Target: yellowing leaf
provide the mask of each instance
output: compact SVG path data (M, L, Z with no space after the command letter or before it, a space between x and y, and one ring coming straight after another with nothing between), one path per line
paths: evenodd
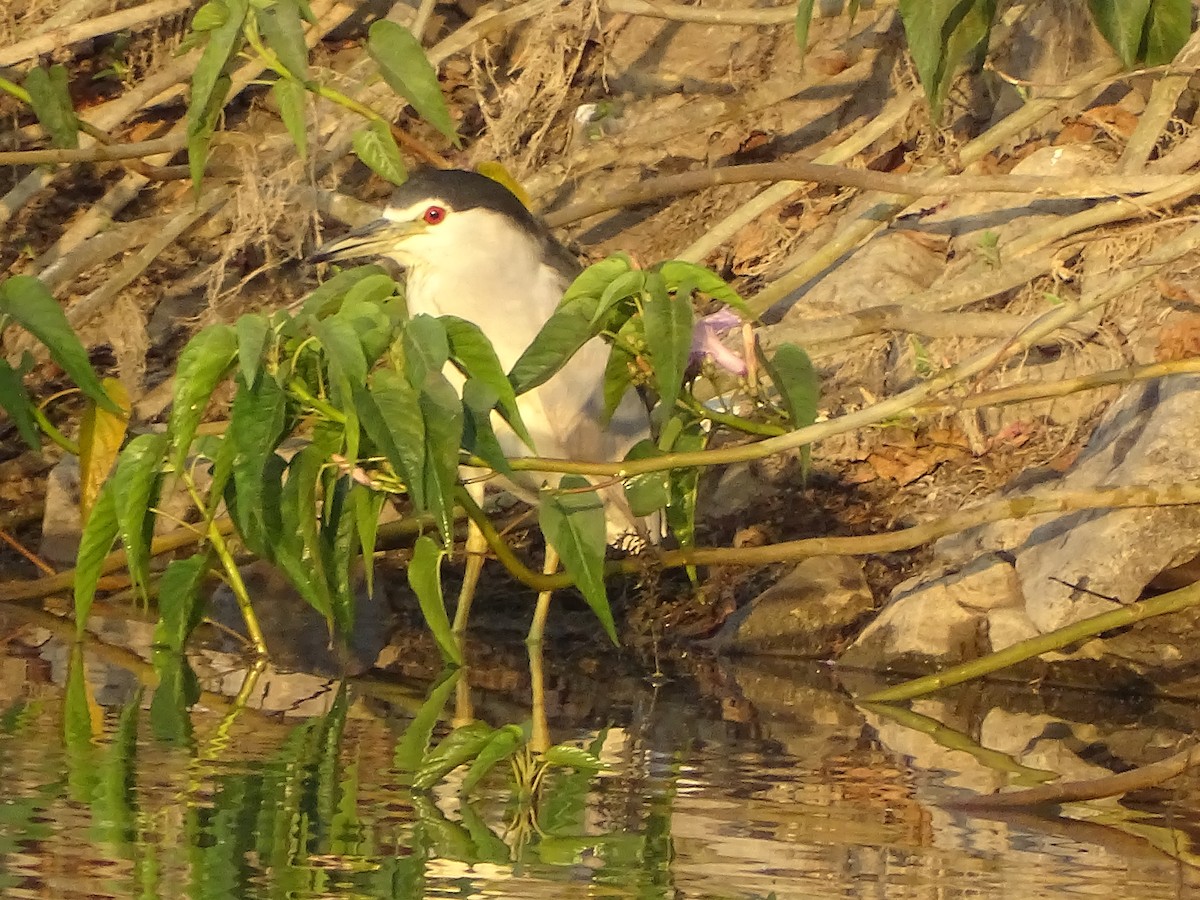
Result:
M80 465L80 505L81 521L87 521L93 504L118 455L127 430L130 405L129 397L122 384L117 379L107 378L101 382L107 394L124 412L120 416L96 406L95 402L90 402L82 420L79 441Z

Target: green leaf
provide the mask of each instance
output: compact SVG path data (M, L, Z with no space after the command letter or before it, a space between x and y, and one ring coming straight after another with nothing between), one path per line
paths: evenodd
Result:
M422 313L407 321L402 341L405 371L410 382L416 386L420 386L431 373L441 373L450 357L450 346L446 325L439 319Z
M345 299L353 288L362 281L379 276L392 280L380 266L371 264L351 268L340 272L326 281L306 298L301 309L300 318L311 317L322 319L334 314L339 311Z
M46 346L52 358L90 399L108 411L123 416L125 412L107 395L90 363L87 352L79 340L58 303L45 285L35 277L19 275L0 282L0 318L7 316L31 333Z
M40 433L33 412L33 407L20 374L4 359L0 357L0 407L6 411L10 420L15 424L22 439L33 451L40 451L41 447Z
M604 402L604 422L609 422L629 389L633 383L637 365L637 357L627 348L644 343L643 324L639 317L631 317L621 326L611 347L605 369L603 390Z
M367 362L359 337L352 324L339 315L313 322L312 329L314 334L322 344L331 375L332 400L340 409L352 405L352 388L365 383L368 370Z
M76 148L78 144L79 121L74 110L69 90L67 70L61 65L54 65L48 68L34 67L27 75L24 86L30 97L30 102L39 121L49 134L54 147Z
M307 153L306 90L300 82L285 78L279 78L271 86L271 90L277 104L280 116L297 150L297 154L301 160L307 159Z
M258 553L275 543L282 529L278 503L272 503L271 487L278 491L280 470L276 469L274 478L268 477L266 469L285 433L286 395L273 377L265 374L251 388L241 379L232 404L230 423L224 438L233 453L232 474L239 531L254 551Z
M1144 62L1148 66L1156 66L1170 64L1187 42L1191 34L1191 24L1192 6L1190 0L1153 0L1146 20Z
M1144 28L1153 0L1087 0L1097 28L1117 53L1125 67L1132 68L1138 60L1143 42Z
M177 471L183 471L189 449L212 393L228 374L237 352L238 340L235 329L225 323L207 327L195 335L184 348L177 362L173 404L168 423L168 433L171 437L170 462Z
M511 756L527 742L528 738L523 728L515 724L508 724L497 729L475 758L461 784L460 793L464 795L470 794L491 769Z
M280 499L283 539L276 551L276 560L303 598L332 626L334 622L333 594L326 575L326 566L317 516L318 486L322 469L328 458L328 448L314 441L293 457L289 464Z
M430 689L427 697L397 742L393 754L393 765L402 772L416 772L427 753L434 728L442 716L448 701L465 670L456 666L443 671L438 680Z
M212 0L202 5L197 11L191 23L191 31L196 32L207 32L219 27L229 19L229 12L224 3Z
M351 496L360 548L362 555L366 588L368 596L373 596L374 592L373 576L377 534L380 516L387 498L385 494L371 490L362 485L356 484L351 492Z
M103 563L111 550L119 530L111 482L102 489L93 506L84 526L77 555L74 584L74 606L77 636L83 634L102 569Z
M426 512L429 507L424 485L426 446L425 424L417 392L401 374L387 369L381 369L373 374L369 387L355 393L355 403L363 430L377 449L390 463L398 476L404 481L417 512Z
M539 523L547 541L555 550L614 645L619 644L604 582L604 557L606 545L606 518L603 503L595 490L581 490L592 486L583 476L563 475L557 491L542 490L539 506Z
M425 425L426 446L425 453L424 486L429 512L434 516L445 542L449 544L453 541L454 524L453 513L455 488L458 483L458 466L463 437L464 419L461 398L441 372L430 372L419 392L418 400Z
M563 744L559 744L549 748L542 757L543 762L549 766L566 767L585 770L594 770L604 768L602 761L595 755L581 748Z
M608 286L633 269L629 258L621 253L607 258L586 268L567 289L557 309L513 366L508 377L518 395L541 385L556 373L577 350L603 329L605 323L598 321L595 313Z
M515 392L505 373L492 344L477 325L464 319L452 316L442 316L439 320L443 323L449 346L450 359L468 380L476 380L488 386L496 395L495 405L520 439L533 452L537 453L532 439L520 415Z
M669 482L669 472L660 471L639 474L631 477L625 483L625 494L634 516L641 517L648 516L666 507L670 499ZM624 457L626 461L655 458L663 454L651 439L643 439L633 446Z
M218 91L218 83L223 75L226 65L234 56L242 40L242 29L249 7L248 0L214 0L205 7L218 4L223 7L224 17L219 23L208 29L208 41L192 76L188 114L189 122L189 134L193 133L192 122L199 122L213 105L214 96L218 95L222 99L215 105L218 110L223 102L224 91ZM214 13L205 15L205 23L218 20L219 16Z
M352 135L352 147L354 152L365 165L378 175L396 185L403 184L407 177L407 170L400 151L386 122L372 119L365 127L358 130Z
M694 467L680 469L673 469L670 474L670 490L671 498L666 508L667 526L683 548L695 547L695 517L698 493L699 469ZM691 422L683 427L670 445L660 448L667 452L692 452L704 449L708 437L698 422ZM688 566L688 574L692 581L696 582L696 574L694 566Z
M739 294L718 275L705 267L690 262L679 260L670 260L662 263L655 269L664 279L668 291L679 292L685 287L715 299L734 309L746 319L753 320L756 316Z
M995 10L995 0L900 0L899 7L909 46L920 79L927 96L934 121L940 121L942 107L959 65L974 49L986 43Z
M576 298L562 303L542 327L530 345L517 360L508 376L516 394L519 395L539 386L555 375L577 351L601 329L592 325L591 314L599 298Z
M690 352L694 325L690 291L680 290L673 295L668 293L662 279L654 279L655 284L648 283L648 293L643 305L644 326L647 354L651 362L660 398L659 415L668 418L674 411L676 399L679 395Z
M464 384L462 390L463 407L466 414L463 433L463 447L473 454L483 459L491 468L510 477L514 474L502 446L493 429L491 415L499 399L491 386L476 379L468 379Z
M455 127L441 91L436 72L430 64L420 43L407 28L386 19L379 19L371 25L368 32L368 52L378 65L384 81L398 94L408 100L420 117L434 126L457 147L461 146Z
M223 105L232 85L231 77L222 73L216 79L209 97L209 105L203 108L189 108L189 115L187 145L189 170L194 191L199 194L208 161L208 151Z
M440 567L444 552L431 537L423 535L415 542L412 558L407 570L408 583L417 596L423 616L445 662L460 666L464 664L461 650L453 633L446 609L441 586Z
M242 378L245 384L250 387L254 386L270 336L270 323L264 315L256 313L242 315L234 325L237 338L237 357Z
M321 539L325 576L331 595L333 619L341 635L349 636L353 633L355 606L351 568L353 556L356 518L353 505L349 498L354 482L344 475L337 478L332 489L326 486L322 508Z
M270 7L256 11L257 22L266 44L277 56L279 60L292 76L299 82L298 87L309 78L308 65L308 49L306 43L298 0L276 0Z
M803 349L791 343L780 344L769 359L764 358L768 372L780 395L794 428L806 427L816 421L819 398L819 380L809 357Z
M797 5L796 16L794 23L794 33L802 65L807 53L808 37L814 6L814 0L799 0Z
M414 779L414 787L428 789L434 786L449 772L477 756L490 740L494 730L485 723L476 721L456 728L433 750L429 753Z
M120 536L126 552L127 566L135 588L144 601L148 601L149 546L153 531L154 516L149 511L156 500L161 482L161 472L168 443L167 434L143 434L134 438L126 447L118 458L110 481Z
M155 628L154 643L168 648L175 653L182 653L188 638L202 617L203 609L201 591L209 566L209 553L201 552L185 559L170 561L158 586L159 620Z

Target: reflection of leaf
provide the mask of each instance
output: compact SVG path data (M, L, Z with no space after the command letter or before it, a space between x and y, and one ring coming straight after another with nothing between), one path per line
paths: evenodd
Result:
M67 780L74 800L87 803L93 795L96 778L95 767L96 748L94 740L102 732L102 714L92 695L91 687L87 680L82 645L77 643L73 648L68 669L63 711L63 730Z
M435 748L426 757L417 773L413 783L415 787L426 789L433 787L448 773L459 766L475 758L492 737L493 729L484 722L472 722L455 729Z
M137 754L137 729L141 706L142 691L138 689L122 709L116 729L103 753L97 773L97 784L92 805L94 821L103 840L115 846L132 848L136 819L129 786L134 783Z
M496 764L511 757L527 740L526 731L516 724L509 724L496 730L477 756L469 769L461 787L461 793L469 794Z
M192 725L188 711L200 696L200 688L195 675L184 655L161 649L154 652L153 661L158 680L150 706L150 722L155 738L166 743L189 747L192 743Z
M447 702L464 670L458 667L444 670L436 683L430 689L426 699L396 744L393 755L393 762L396 768L403 772L415 772L428 750L434 727L442 716Z

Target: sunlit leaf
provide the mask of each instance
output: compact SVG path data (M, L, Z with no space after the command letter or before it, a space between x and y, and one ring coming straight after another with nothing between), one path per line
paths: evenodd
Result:
M604 557L606 545L606 518L603 504L595 490L585 490L591 487L590 482L582 476L564 475L560 481L558 490L542 490L539 506L539 523L548 543L556 550L563 564L612 642L619 644L604 582Z
M321 342L329 368L331 377L332 396L335 406L344 407L353 403L352 396L353 387L365 383L368 369L367 361L358 335L351 324L338 314L312 323L313 333Z
M168 432L171 437L170 461L177 471L183 470L190 446L213 391L224 380L236 356L238 344L237 334L233 326L218 324L204 328L191 339L180 354L176 368L174 398L168 424Z
M97 376L90 363L87 352L69 323L58 302L42 282L31 276L17 275L0 282L0 318L7 317L31 333L46 346L52 358L84 393L91 400L114 414L122 414L122 409L105 393Z
M543 384L558 371L575 352L603 329L604 322L596 320L595 313L608 286L633 268L625 255L615 255L586 268L566 290L558 308L514 365L508 377L518 395Z
M189 636L201 619L203 611L201 591L209 566L209 553L202 552L181 560L172 560L168 565L158 586L159 620L154 631L154 643L181 654Z
M436 72L430 64L420 43L407 28L387 19L380 19L373 23L368 30L368 52L376 62L385 81L395 92L408 100L420 117L434 126L458 147L460 142L439 85Z
M909 46L919 77L928 99L933 119L939 122L943 104L960 63L975 49L986 44L997 0L899 0L899 8Z
M109 476L127 432L130 402L123 384L117 379L104 379L102 385L106 393L121 409L121 415L114 414L90 401L81 419L78 444L79 450L79 502L81 521L86 519L101 488Z
M229 11L224 3L219 0L211 0L202 5L197 11L191 22L191 30L197 32L207 32L219 27L227 21L229 16Z
M407 177L407 170L400 151L387 123L373 118L366 126L355 131L352 137L352 147L358 158L374 172L386 180L397 185L403 184Z
M77 634L82 634L85 627L105 559L108 555L118 535L118 524L115 505L110 484L106 484L98 496L84 525L77 556L74 583L74 608Z
M794 428L806 427L816 421L819 399L819 379L808 355L802 348L790 343L784 343L777 347L772 355L763 359L768 372L780 395Z
M127 567L135 588L144 601L148 599L149 547L153 532L153 516L149 510L157 500L168 441L167 434L140 434L132 440L120 454L110 480L120 536L126 552Z
M40 124L47 130L55 147L74 148L78 146L79 122L72 104L68 83L68 75L64 66L56 64L47 68L39 66L32 68L26 78L24 86L30 97L31 104Z
M492 737L493 729L485 723L476 721L456 728L426 756L414 779L413 786L424 790L433 787L448 773L459 766L475 758Z
M202 184L208 162L208 151L225 101L232 87L232 81L229 75L221 74L216 79L206 107L200 108L189 108L187 140L188 165L194 191L198 194Z
M408 583L417 596L425 622L436 642L442 657L446 662L461 666L463 662L461 650L453 633L446 610L441 586L440 567L444 552L432 538L422 534L414 545L412 559L407 568Z
M424 314L416 315L406 323L403 339L404 367L410 383L419 387L431 373L440 373L450 358L450 347L446 324L440 319Z

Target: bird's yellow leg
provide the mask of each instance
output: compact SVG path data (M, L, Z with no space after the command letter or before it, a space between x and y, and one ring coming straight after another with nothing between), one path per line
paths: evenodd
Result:
M553 591L543 591L538 596L535 612L526 641L528 645L541 643L548 614ZM557 572L560 560L557 552L547 543L543 573L549 575Z
M488 547L482 532L473 520L469 520L467 537L465 545L466 565L457 603L452 629L455 634L462 635L466 630L470 609L476 590ZM466 484L468 493L481 509L484 501L485 485L483 480Z

